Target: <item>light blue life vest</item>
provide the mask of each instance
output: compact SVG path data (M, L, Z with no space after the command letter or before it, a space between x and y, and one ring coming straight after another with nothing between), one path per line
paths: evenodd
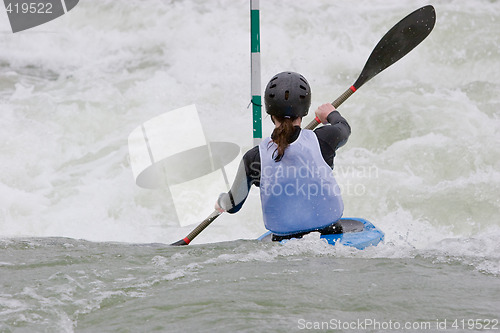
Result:
M286 148L284 156L279 162L275 162L273 158L277 145L269 138L265 139L260 143L259 148L261 163L260 192L265 227L276 235L284 235L324 228L342 217L344 207L339 187L333 175L332 169L323 159L317 137L312 131L303 129L298 138Z

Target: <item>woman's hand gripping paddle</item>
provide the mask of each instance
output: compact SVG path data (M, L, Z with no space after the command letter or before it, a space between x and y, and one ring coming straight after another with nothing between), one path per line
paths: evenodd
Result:
M365 83L382 71L406 55L426 38L430 33L435 25L436 15L434 7L429 4L413 12L404 18L399 22L385 34L376 46L369 57L360 75L354 84L332 103L336 109ZM304 128L312 130L321 123L319 119L315 118Z

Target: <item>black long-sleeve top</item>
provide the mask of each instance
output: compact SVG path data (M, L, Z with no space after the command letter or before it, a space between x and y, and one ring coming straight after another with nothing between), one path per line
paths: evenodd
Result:
M218 202L221 207L231 214L238 212L241 208L245 201L252 185L260 187L260 178L261 168L259 146L256 146L245 153L239 166L238 171L230 191L221 195ZM322 156L327 164L333 168L334 157L337 149L345 144L351 132L351 129L345 118L342 117L338 111L332 111L327 118L328 124L313 131L317 136ZM301 129L299 126L295 126L295 132L293 133L291 142L295 141L299 136Z

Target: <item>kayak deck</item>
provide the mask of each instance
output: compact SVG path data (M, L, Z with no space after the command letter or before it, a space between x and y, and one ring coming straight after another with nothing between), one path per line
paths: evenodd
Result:
M384 239L384 233L370 222L361 218L342 218L335 224L340 226L342 231L341 233L327 234L321 235L321 239L326 240L329 244L334 245L337 243L347 246L351 246L356 248L362 250L370 246L375 246ZM272 233L268 231L257 239L261 241L272 241ZM282 244L288 240L281 240Z

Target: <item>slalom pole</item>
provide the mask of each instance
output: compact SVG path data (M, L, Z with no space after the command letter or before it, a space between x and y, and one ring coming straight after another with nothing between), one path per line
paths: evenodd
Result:
M253 142L254 146L259 144L262 139L262 116L261 81L260 56L260 11L259 0L250 0L251 38L251 93L252 97L251 100L253 116Z

